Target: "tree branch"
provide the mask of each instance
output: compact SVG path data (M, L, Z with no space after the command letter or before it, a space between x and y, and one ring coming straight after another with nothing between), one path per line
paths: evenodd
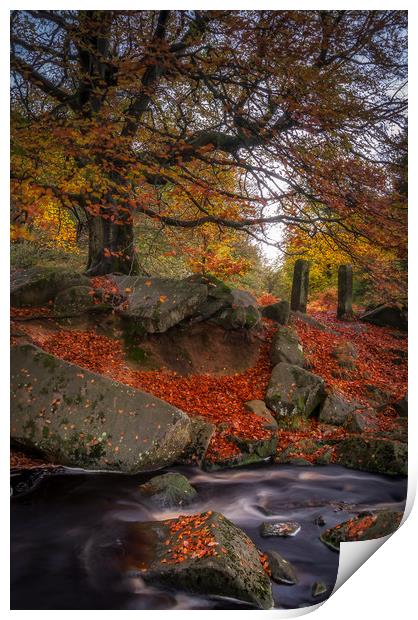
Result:
M40 89L45 93L61 103L69 105L73 109L75 109L75 104L73 96L55 85L30 65L12 53L11 56L11 67L23 76L23 78L27 80Z

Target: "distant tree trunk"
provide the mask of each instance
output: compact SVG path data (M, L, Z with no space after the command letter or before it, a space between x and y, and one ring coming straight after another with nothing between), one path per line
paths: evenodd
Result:
M139 269L135 250L133 224L131 220L124 223L120 223L116 224L99 216L89 216L88 220L89 236L89 250L86 274L90 276L96 276L105 275L110 273L137 274Z

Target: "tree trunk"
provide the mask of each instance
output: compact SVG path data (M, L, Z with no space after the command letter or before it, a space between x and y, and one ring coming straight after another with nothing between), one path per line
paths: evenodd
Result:
M90 216L88 219L89 235L89 251L86 275L91 276L99 276L111 273L118 273L134 275L138 273L139 269L135 250L133 226L132 221L116 224L100 216Z

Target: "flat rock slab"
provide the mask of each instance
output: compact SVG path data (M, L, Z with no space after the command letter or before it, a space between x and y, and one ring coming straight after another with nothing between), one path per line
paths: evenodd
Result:
M320 539L329 547L335 551L339 552L341 542L348 542L370 540L382 537L391 534L399 527L403 514L402 512L388 511L382 511L375 514L370 514L356 517L327 530L321 534Z
M274 536L285 537L291 537L297 535L301 529L301 525L296 522L292 522L265 522L261 524L260 529L260 535L263 537L270 537Z
M156 522L144 522L124 524L124 532L108 531L93 536L85 550L83 559L93 579L97 581L99 572L107 566L116 566L116 574L132 579L141 579L154 585L158 584L205 595L230 597L250 603L259 608L269 609L273 607L271 583L262 566L259 554L254 544L248 536L220 513L208 512ZM117 538L118 544L113 543Z
M112 275L111 279L115 282L121 294L127 295L127 306L121 314L127 319L134 322L138 327L149 333L164 332L184 319L194 314L202 303L207 299L208 289L206 285L187 281L164 278L147 278L131 276L120 276Z
M408 471L407 464L407 444L399 441L384 438L364 437L359 436L346 439L338 443L336 450L336 463L352 468L367 471L393 475L407 475Z
M90 469L116 470L133 473L146 470L158 469L175 461L190 440L190 420L184 412L153 396L93 373L55 357L32 345L21 345L12 348L11 361L11 438L23 446L37 449L56 463Z

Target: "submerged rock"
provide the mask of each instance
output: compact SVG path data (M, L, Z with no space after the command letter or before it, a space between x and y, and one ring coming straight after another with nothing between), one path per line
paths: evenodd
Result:
M314 598L318 597L326 593L328 589L328 587L324 582L320 581L315 581L317 582L314 582L311 589L311 593Z
M357 436L340 441L336 448L336 463L352 468L367 471L395 475L407 475L407 444L399 441L384 438L366 437Z
M139 486L139 490L142 495L150 499L161 508L167 508L186 505L192 501L197 497L197 490L191 485L186 477L178 473L167 473L154 477L146 483Z
M301 525L296 522L292 522L263 522L260 527L260 535L263 537L279 536L282 537L292 537L298 534L301 529Z
M84 369L53 356L32 345L21 345L12 348L11 363L11 437L19 444L39 451L56 463L92 469L116 470L133 473L145 470L158 469L175 461L190 440L190 420L184 412L153 396Z
M277 552L273 550L269 550L265 552L268 559L268 563L271 571L271 577L275 582L288 585L293 585L297 583L298 579L294 568L290 562L286 560Z
M269 408L273 410L279 417L294 416L298 416L308 418L313 412L322 402L325 397L325 393L324 382L322 378L312 373L297 366L285 363L279 363L273 369L266 395L265 401Z
M369 514L356 517L327 530L320 535L320 540L335 551L339 551L341 542L362 541L376 539L391 534L399 527L403 514L402 512L388 511L382 511L372 515Z
M286 327L279 327L276 332L272 340L270 352L270 359L273 365L283 362L297 366L303 367L305 363L302 346L294 330Z
M63 269L40 267L34 267L29 269L13 271L11 277L11 305L15 307L34 306L42 306L53 300L59 292L71 287L80 286L90 286L90 280L84 275L75 273L69 270Z
M250 603L259 608L269 609L273 607L271 583L262 566L258 552L254 544L248 536L220 513L207 512L158 522L144 522L125 524L123 532L115 531L94 535L86 546L83 555L83 560L90 577L100 587L99 573L112 565L115 572L114 580L139 578L154 585L169 586L180 590L212 596L232 597Z
M151 333L164 332L184 319L194 314L199 306L205 301L208 295L207 286L197 283L166 278L149 278L130 276L123 276L111 275L121 294L127 294L127 306L122 312L123 318L139 330Z

